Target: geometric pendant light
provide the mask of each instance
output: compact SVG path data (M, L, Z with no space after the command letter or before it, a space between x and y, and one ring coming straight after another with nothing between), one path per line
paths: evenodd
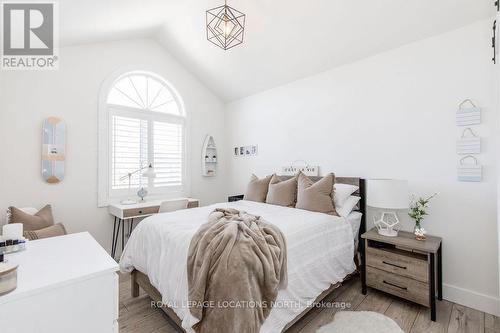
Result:
M244 42L243 40L245 25L245 14L227 5L227 0L225 4L221 6L207 10L206 13L207 40L220 47L225 50L227 50Z

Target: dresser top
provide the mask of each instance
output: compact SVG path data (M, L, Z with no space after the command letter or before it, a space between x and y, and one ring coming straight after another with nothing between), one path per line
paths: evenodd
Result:
M35 293L52 289L113 272L118 271L119 266L88 232L82 232L63 236L30 241L26 245L26 250L4 256L9 263L18 264L17 279L17 289L0 297L0 304L30 296Z
M372 228L372 229L364 233L361 237L364 239L372 240L403 247L430 253L436 253L440 246L442 240L443 239L439 237L426 235L426 240L422 241L416 240L414 234L409 232L401 231L398 232L398 236L394 237L383 236L379 234L376 228Z

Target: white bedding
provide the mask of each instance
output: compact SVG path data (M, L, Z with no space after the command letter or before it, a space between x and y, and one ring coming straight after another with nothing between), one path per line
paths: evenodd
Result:
M358 243L359 241L358 236L360 229L362 217L362 213L358 211L352 211L346 218L351 226L353 233L354 240L355 244L355 251L357 251Z
M265 220L278 226L285 236L287 244L288 268L288 285L286 289L279 292L275 306L261 328L262 333L279 332L332 284L341 281L356 269L353 261L354 245L354 238L351 225L347 219L303 210L247 201L237 201L184 210L171 213L156 214L144 220L136 227L129 240L120 261L121 271L128 272L136 269L148 275L153 286L162 294L163 302L172 308L183 322L182 326L189 332L194 332L190 327L197 321L190 313L186 305L188 300L187 271L187 257L190 240L200 226L205 223L210 212L219 207L224 208L229 207L245 211L249 213L262 216Z

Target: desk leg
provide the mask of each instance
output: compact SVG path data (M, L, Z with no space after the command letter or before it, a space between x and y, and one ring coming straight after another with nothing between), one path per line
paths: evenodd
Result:
M120 230L120 226L122 221L120 218L115 218L115 222L117 222L117 224L116 235L114 232L113 239L114 237L114 242L112 251L112 255L113 259L115 259L116 253L116 249L118 242Z
M128 238L129 238L131 234L133 229L134 220L133 218L129 220L129 227Z
M116 228L117 222L117 218L115 215L114 220L113 230L112 239L111 256L112 257L114 258L115 254L115 248L116 250L115 242Z
M437 295L438 300L442 301L442 290L443 286L442 277L442 244L441 244L438 250L437 255L437 279L438 297Z
M429 254L430 260L430 298L431 316L431 320L435 322L436 320L436 282L435 261L435 256L434 252Z
M125 241L125 220L122 219L121 222L123 224L122 227L122 233L121 237L122 239L121 246L122 244L121 248L122 252L123 253Z

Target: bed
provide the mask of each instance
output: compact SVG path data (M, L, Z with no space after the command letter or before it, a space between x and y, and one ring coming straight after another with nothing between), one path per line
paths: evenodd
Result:
M358 208L345 218L297 209L242 200L234 202L224 203L174 212L154 215L144 220L137 226L128 242L120 261L121 271L132 273L132 296L138 296L139 286L143 288L153 300L163 302L162 310L185 332L194 332L190 327L198 321L190 313L188 306L188 294L186 262L190 240L199 227L206 222L208 214L216 208L233 208L261 216L267 221L279 227L285 236L287 242L288 260L288 287L279 292L276 304L260 330L264 333L285 331L313 307L313 303L321 300L348 278L356 272L355 256L357 244L362 245L358 236L365 231L364 196L364 180L357 178L337 178L336 182L354 184L360 187L358 195L362 198Z

